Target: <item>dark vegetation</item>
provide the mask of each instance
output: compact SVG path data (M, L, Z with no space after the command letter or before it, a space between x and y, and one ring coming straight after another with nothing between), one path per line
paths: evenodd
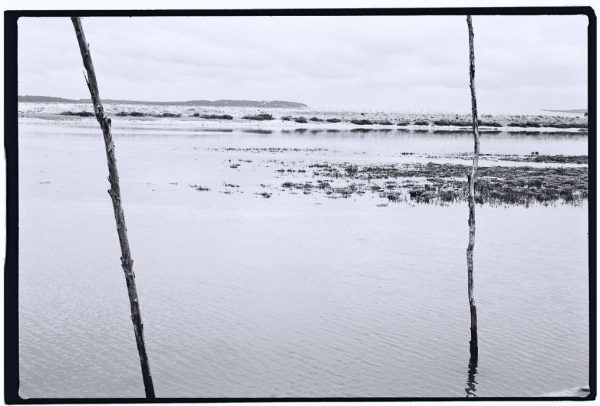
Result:
M221 120L231 120L234 118L230 115L226 114L220 114L222 115L216 114L205 114L195 113L194 112L193 117L199 117L205 119L209 119L214 120L212 119Z
M195 185L190 185L188 186L198 191L209 191L211 190L207 187L205 187L197 185L193 184Z
M167 118L176 118L181 117L181 114L177 113L173 113L167 112L152 114L142 112L134 111L128 112L122 111L118 113L117 112L116 116L123 117L144 117Z
M128 112L122 111L118 113L117 112L116 116L123 117L129 116L134 117L143 117L147 116L147 114L140 112L135 111L131 112Z
M321 193L330 198L346 198L368 194L374 194L390 202L412 201L417 203L448 204L466 201L468 197L467 174L471 169L469 164L441 164L430 162L426 164L400 164L360 165L348 163L313 162L309 164L290 162L291 166L286 167L286 162L279 159L267 161L275 164L276 177L295 176L291 179L283 179L279 186L280 190L304 194ZM480 156L484 160L564 164L577 165L572 167L486 166L478 168L476 203L495 205L517 205L566 203L577 204L588 198L588 177L587 156L541 155L535 151L528 155L510 155L484 154ZM280 154L289 151L319 152L328 150L319 148L226 148L217 150ZM432 159L471 159L470 153L431 155L406 152L400 155L419 156ZM234 163L229 160L226 164L235 169L240 168L240 163Z
M500 123L491 121L489 122L479 120L478 124L482 126L495 127L502 127L502 123L501 125Z
M575 123L577 122L565 123L543 122L525 121L527 122L509 122L506 126L513 127L536 128L546 127L566 129L571 128L577 128L588 129L588 123Z
M441 119L443 120L437 120L433 122L434 125L439 126L468 126L472 125L472 123L468 121L460 121Z
M566 118L561 118L557 120L546 118L542 116L509 116L505 122L490 120L492 116L486 115L488 120L478 120L479 125L483 127L481 131L486 133L499 132L499 128L504 126L520 128L508 132L515 134L521 133L531 135L533 129L537 130L543 127L557 129L578 129L583 133L587 133L588 123ZM297 117L289 116L280 116L281 121L293 121L300 124L315 123L339 123L345 121L358 126L368 126L372 125L391 126L395 124L399 127L404 127L410 125L412 121L402 120L395 123L388 119L353 118L348 120L335 117L329 118L322 118L314 116L308 118L301 116ZM412 124L418 126L429 126L433 125L435 133L441 133L464 130L464 127L471 127L471 122L457 115L452 117L432 120L428 119L415 119ZM155 114L136 111L122 111L115 114L120 117L148 117L171 118L181 117L182 114L166 112ZM233 120L234 116L227 114L207 114L195 113L191 116L211 120ZM273 114L261 113L253 115L246 115L241 118L246 120L263 121L274 120ZM94 116L94 112L78 111L66 111L59 114L69 116L90 117ZM449 128L440 129L434 127L455 127L456 131ZM563 134L553 129L552 134ZM422 128L413 130L418 133L423 130ZM565 130L564 134L573 134Z
M501 157L500 160L523 162L550 163L575 164L588 165L588 157L584 155L582 156L575 156L553 155L539 155L539 153L532 153L532 155L527 156L509 155Z
M582 128L587 129L589 124L585 123L551 123L547 125L549 127L565 129L568 128Z
M181 117L181 114L177 113L175 113L163 112L163 113L151 115L153 116L151 117L168 118L174 118Z
M352 124L359 125L372 125L373 123L372 121L365 119L354 119L350 121Z
M260 113L262 114L252 115L247 115L242 117L243 119L250 120L261 121L272 120L274 119L272 115L270 114L264 113Z
M441 120L436 120L432 123L437 126L456 126L467 127L472 126L472 122L470 121L455 119L456 120L440 119ZM499 122L491 121L486 121L478 120L478 124L481 126L498 127L503 127Z
M265 129L248 129L244 130L241 130L245 133L264 134L272 134L273 132L273 130Z
M373 165L359 166L346 163L341 164L317 163L309 166L313 171L313 177L317 180L296 183L288 181L281 184L283 190L300 190L304 193L321 192L332 198L347 197L364 194L368 192L375 193L381 197L393 202L410 200L420 203L433 203L444 204L465 201L468 196L467 174L471 168L467 165L429 163L425 164L383 165ZM534 203L548 204L554 202L576 203L588 197L588 167L562 167L558 168L510 167L479 167L476 186L476 201L480 204L500 205L504 204L527 205Z
M66 112L61 112L60 115L70 116L87 117L92 117L96 115L92 112L82 111L77 112L71 111L64 111Z

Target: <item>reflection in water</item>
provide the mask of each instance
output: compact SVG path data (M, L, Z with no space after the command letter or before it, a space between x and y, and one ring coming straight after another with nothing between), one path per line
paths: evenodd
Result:
M272 134L273 132L272 130L264 129L247 129L245 130L241 130L245 133L256 134Z
M478 357L478 350L477 346L470 345L470 356L468 368L467 383L465 389L466 397L477 397L476 392L476 383L475 376L477 375Z

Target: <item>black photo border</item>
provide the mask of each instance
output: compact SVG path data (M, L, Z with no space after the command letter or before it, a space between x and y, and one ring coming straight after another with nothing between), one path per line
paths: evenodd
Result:
M4 103L4 140L6 163L6 251L4 283L4 399L7 404L74 404L135 403L191 403L271 402L376 401L473 401L496 400L514 401L533 400L594 400L596 396L596 207L596 136L597 132L596 95L597 78L596 59L597 22L593 8L588 6L566 7L550 7L396 8L326 8L286 9L152 10L9 10L4 12L4 82L5 86ZM219 16L223 17L244 16L463 16L469 14L474 16L483 15L584 15L588 17L588 158L589 186L588 208L589 296L589 382L590 392L587 397L480 397L476 398L454 397L307 397L251 398L160 398L150 400L143 398L23 398L19 396L18 251L19 224L18 189L18 70L17 62L18 40L17 20L21 17L84 17Z

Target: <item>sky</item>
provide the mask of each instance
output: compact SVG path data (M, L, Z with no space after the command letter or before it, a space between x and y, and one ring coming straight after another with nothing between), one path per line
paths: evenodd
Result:
M298 101L318 109L369 111L428 112L470 112L467 20L462 16L340 16L302 17L98 17L81 18L91 52L102 98L167 101L234 99ZM587 16L474 16L477 97L480 113L534 113L544 109L564 109L587 108ZM83 76L82 62L71 20L63 17L24 18L18 20L18 56L19 94L78 98L90 98Z

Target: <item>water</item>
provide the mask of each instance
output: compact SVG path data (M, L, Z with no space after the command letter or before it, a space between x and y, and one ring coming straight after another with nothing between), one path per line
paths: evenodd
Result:
M465 396L469 370L469 313L466 284L467 207L461 204L442 206L401 203L378 207L381 199L374 195L340 199L275 191L269 200L254 194L302 174L277 174L275 161L296 162L349 161L377 163L399 160L402 152L435 153L469 152L472 144L470 135L279 133L218 132L162 127L159 120L140 129L137 123L115 125L117 154L124 204L154 384L158 397L196 397ZM103 142L91 120L81 125L21 121L19 144L20 220L19 319L21 397L140 397L144 395L110 199ZM588 386L588 292L587 205L576 206L477 207L477 237L475 249L475 289L479 320L479 357L475 388L477 396L536 396L573 387ZM517 137L501 134L482 138L482 153L587 154L587 137ZM192 189L193 184L211 188L207 193ZM272 147L294 150L269 152L260 149Z

